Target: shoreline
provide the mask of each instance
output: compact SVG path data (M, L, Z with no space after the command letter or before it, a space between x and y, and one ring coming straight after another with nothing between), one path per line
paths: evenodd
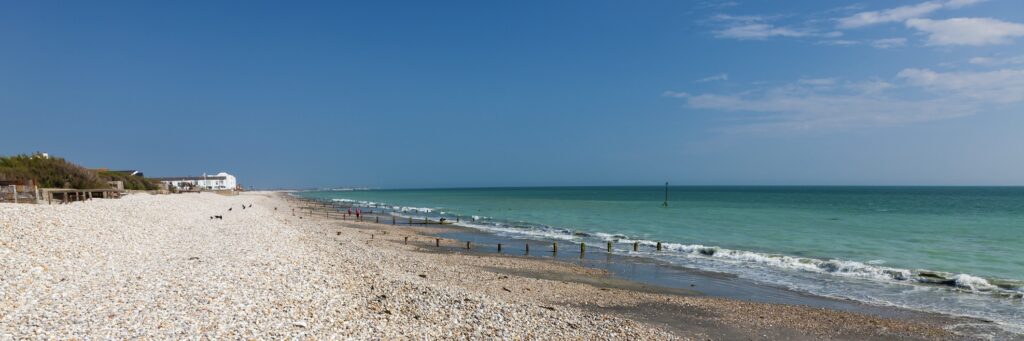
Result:
M911 270L881 266L882 261L850 260L802 256L775 255L765 251L747 251L742 247L723 248L700 245L698 238L688 242L676 241L671 237L656 238L609 231L601 222L590 221L606 229L588 229L585 225L553 224L548 220L500 218L469 216L459 209L469 212L481 207L464 202L467 194L446 196L443 189L436 194L453 201L445 205L438 204L427 194L408 194L405 201L390 202L387 196L366 195L362 197L334 196L322 192L298 193L297 197L343 206L361 207L365 210L384 209L379 214L400 216L399 225L407 218L435 220L446 217L454 226L442 231L427 232L444 237L488 245L493 249L497 243L503 243L507 251L517 245L521 254L523 243L538 243L550 252L554 241L561 246L558 255L561 260L573 262L581 243L586 242L586 257L580 261L592 266L609 269L625 278L669 286L686 287L693 278L692 273L738 277L737 281L717 282L728 287L710 295L769 303L802 304L855 311L887 309L891 307L903 310L960 317L984 322L994 330L985 332L1004 337L1024 335L1019 322L1019 293L1012 293L1014 281L1004 281L995 277L984 279L965 274L946 273L919 269ZM521 204L515 207L531 207L526 212L541 211L554 220L575 221L576 217L602 216L600 211L578 216L574 210L565 214L571 218L558 218L559 209L548 209ZM593 253L605 255L605 241L613 242L609 257L624 261L603 264L591 260ZM668 268L672 279L663 278ZM640 243L640 251L636 251L635 241ZM455 221L457 216L463 218L461 223Z
M554 281L596 287L604 295L609 290L624 290L630 298L619 300L629 304L614 306L598 303L578 305L596 313L610 313L685 334L699 329L703 335L717 339L751 338L778 339L830 338L848 339L888 339L894 337L917 339L972 339L973 327L994 328L989 322L973 318L913 310L899 307L878 306L846 299L824 297L745 281L740 286L762 293L764 289L773 293L785 292L791 297L801 297L797 302L780 303L754 299L737 299L728 295L708 295L703 292L708 284L721 284L721 281L705 282L693 289L661 285L620 275L594 266L572 256L579 252L574 244L564 245L558 255L552 256L550 241L531 239L514 239L518 242L535 243L528 255L524 255L524 249L504 244L502 253L497 253L494 242L511 239L467 227L455 225L392 225L385 223L332 220L347 227L361 229L361 233L383 232L369 238L417 248L417 252L450 256L452 262L461 263L460 255L475 259L494 258L527 264L508 268L479 265L480 261L473 261L481 270L545 281ZM696 324L685 319L695 317L694 309L675 301L681 298L685 300L699 300L717 310L729 305L740 318L726 323L701 322ZM731 281L740 280L733 275L691 269L650 259L631 259L629 263L647 263L654 267L674 267L700 278L716 278ZM799 319L772 319L764 310L786 309L790 317L800 315ZM599 254L621 260L634 257L608 254L602 248L585 252L585 257ZM905 334L878 333L873 328L900 330ZM480 244L481 238L473 238L466 235L480 235L492 243ZM411 236L407 245L396 235ZM954 334L949 329L958 325L962 334ZM464 249L466 240L472 241L471 249ZM435 238L442 238L441 247L435 246ZM747 324L751 320L767 319L771 320ZM749 316L749 311L759 311L758 316ZM836 325L835 320L854 325ZM752 333L745 328L761 328ZM745 324L743 328L735 328L736 323ZM889 326L885 323L894 323L900 327ZM560 300L557 304L573 304ZM805 324L802 320L815 321Z
M926 315L919 319L878 317L865 314L803 306L750 302L700 295L688 290L672 290L613 277L608 271L547 259L457 251L457 247L436 251L424 231L381 224L290 215L284 193L252 192L236 196L134 194L118 200L96 200L65 205L0 206L0 254L6 261L0 274L0 340L30 338L364 338L638 339L973 339L972 335L957 335L943 328L962 320Z

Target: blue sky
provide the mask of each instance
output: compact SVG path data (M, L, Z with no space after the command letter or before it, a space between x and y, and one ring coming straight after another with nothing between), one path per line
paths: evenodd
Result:
M667 180L677 184L1024 185L1024 2L1013 0L936 0L932 1L711 1L703 2L657 1L376 2L359 4L336 2L3 2L0 6L0 154L47 151L92 167L141 169L153 176L232 172L245 184L266 187L362 186L405 187L656 184Z

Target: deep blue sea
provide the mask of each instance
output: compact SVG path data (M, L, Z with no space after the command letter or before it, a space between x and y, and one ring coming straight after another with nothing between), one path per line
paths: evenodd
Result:
M1011 330L1024 331L1024 187L670 187L668 207L663 207L665 187L573 187L320 191L302 192L304 197L351 202L361 206L383 208L405 216L459 218L462 225L507 236L568 240L602 245L607 241L615 242L616 254L654 258L686 267L734 274L751 280L823 296L851 299L876 304L983 318L995 321ZM644 245L638 253L631 250L634 240ZM654 251L655 242L664 242L665 251Z

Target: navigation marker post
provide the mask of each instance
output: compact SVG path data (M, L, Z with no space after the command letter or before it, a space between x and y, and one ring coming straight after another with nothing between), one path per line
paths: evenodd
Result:
M665 184L665 199L663 203L663 207L668 207L668 187L669 183L667 181Z

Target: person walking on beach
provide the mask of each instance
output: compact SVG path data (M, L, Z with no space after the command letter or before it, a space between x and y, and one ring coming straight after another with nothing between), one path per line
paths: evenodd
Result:
M357 208L356 211L356 218L359 219L361 218L361 209Z
M345 215L351 216L352 214L352 209L350 208L347 209L347 214Z

